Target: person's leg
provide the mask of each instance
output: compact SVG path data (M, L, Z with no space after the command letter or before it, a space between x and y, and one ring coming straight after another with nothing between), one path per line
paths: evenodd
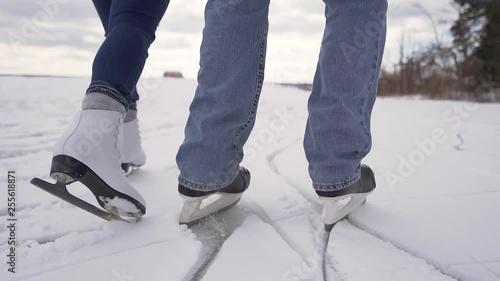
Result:
M143 1L129 0L112 0L109 12L109 16L106 27L105 20L105 5L99 3L96 7L106 30L106 38L96 55L93 66L91 83L86 94L98 93L108 95L120 102L127 110L134 105L137 98L135 88L144 66L148 54L148 50L155 37L155 32L170 0Z
M205 12L205 25L201 50L200 67L195 97L190 107L190 114L185 130L185 139L177 155L177 163L180 169L179 183L187 188L200 191L213 191L227 186L238 177L239 165L243 157L243 147L254 125L258 101L263 82L268 24L268 12L269 0L242 0L236 1L208 0Z
M88 93L100 93L100 89L105 88L115 99L117 92L124 97L128 109L120 135L121 160L123 170L128 174L138 167L144 165L146 161L146 156L142 148L137 117L137 102L139 98L136 85L145 63L148 48L155 38L155 31L169 3L168 0L148 1L142 2L130 1L93 0L95 6L105 30L106 40L96 57L93 69L93 77ZM126 47L121 49L116 48L117 44ZM124 62L124 64L118 64L114 62ZM109 55L116 56L110 59ZM108 62L102 59L109 59ZM109 82L110 87L106 87Z
M106 37L108 30L109 19L111 11L111 6L112 0L92 0L92 1L100 19L103 26L105 33ZM131 94L131 97L129 106L129 110L137 110L137 101L139 100L139 96L137 91L137 87L133 87ZM137 116L137 112L133 112L130 114L127 113L126 119L130 121L135 120L131 117Z
M92 0L92 1L100 19L104 29L106 35L106 33L108 28L109 18L111 7L112 0Z
M385 40L387 0L323 0L326 4L326 25L312 91L308 104L309 116L305 133L304 146L309 165L309 172L315 191L333 191L345 188L359 180L361 167L360 162L371 149L370 117L377 91L377 85Z
M73 197L69 202L98 215L106 219L122 216L138 219L146 213L146 203L144 199L127 180L120 164L124 161L122 154L123 150L135 151L124 146L123 140L132 141L139 139L138 130L130 136L126 134L127 126L124 122L127 117L127 111L132 100L132 94L145 62L148 48L154 39L156 29L168 4L168 0L147 1L123 0L113 0L110 7L100 3L96 7L106 30L106 38L94 60L92 81L82 104L82 111L77 113L71 125L55 145L51 170L51 177L57 180L57 185L41 184L49 193L57 190L66 197L65 185L78 180L92 191L101 207L107 210L112 214L107 213ZM106 20L106 12L109 8L108 17Z

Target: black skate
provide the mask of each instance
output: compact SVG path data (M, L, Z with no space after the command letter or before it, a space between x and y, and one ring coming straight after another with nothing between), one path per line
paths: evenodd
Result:
M183 198L184 203L179 215L178 220L180 224L186 224L189 226L193 225L205 218L209 216L221 213L236 205L239 201L244 191L248 188L250 181L250 174L248 170L242 167L240 167L238 176L236 178L231 184L219 190L206 192L193 190L179 184L178 189L179 195ZM202 206L202 203L206 200L210 201Z
M374 174L370 167L366 165L361 165L361 178L350 186L344 189L336 191L316 191L320 198L324 202L324 206L322 216L325 227L325 230L330 231L336 223L346 217L355 209L366 202L366 197L373 192L376 186ZM346 203L342 202L346 200L350 200Z

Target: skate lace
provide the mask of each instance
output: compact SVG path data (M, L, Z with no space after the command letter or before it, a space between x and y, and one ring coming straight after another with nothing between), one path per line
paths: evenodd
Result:
M137 127L138 135L139 143L143 142L142 141L142 137L140 133L140 130L139 119L137 119Z
M121 161L122 155L121 151L120 142L119 136L123 129L123 125L124 119L123 117L120 117L119 121L117 126L116 135L115 134L116 140L115 144L118 165L121 165Z

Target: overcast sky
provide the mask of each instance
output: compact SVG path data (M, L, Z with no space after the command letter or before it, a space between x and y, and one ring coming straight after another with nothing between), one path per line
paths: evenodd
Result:
M89 76L94 55L103 39L104 33L98 17L90 0L25 0L21 1L1 0L0 21L0 74L35 74ZM266 82L311 82L314 74L324 23L324 3L320 0L272 0L270 10L270 26L266 70ZM157 38L151 48L144 75L160 75L166 70L179 70L188 78L195 78L198 69L199 51L203 21L204 0L171 0L170 6L157 32ZM398 60L400 42L404 30L408 48L417 48L433 39L433 31L430 23L412 0L389 0L388 31L384 64L389 65ZM446 32L456 15L448 0L421 0L417 2L430 12L435 19L441 32ZM59 3L54 13L46 13L40 3Z

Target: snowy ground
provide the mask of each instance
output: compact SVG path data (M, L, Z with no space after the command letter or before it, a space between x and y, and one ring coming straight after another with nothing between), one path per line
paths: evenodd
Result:
M148 212L141 223L105 222L55 198L29 184L31 177L48 178L52 146L78 109L88 80L69 78L26 78L0 77L0 181L4 184L0 197L0 280L101 280L105 281L158 280L392 280L411 281L456 280L489 281L500 280L500 123L500 105L418 100L378 99L373 116L373 150L365 162L375 168L378 188L365 205L335 227L330 235L324 231L320 218L321 207L311 187L301 143L306 119L307 92L274 85L265 85L254 132L246 148L247 158L243 164L252 172L252 184L238 206L220 217L190 229L177 224L175 218L181 202L176 190L175 154L183 136L183 129L196 82L187 80L156 79L142 80L143 96L139 108L143 142L149 160L143 169L130 176L130 180L148 201ZM15 275L7 271L8 238L7 219L7 170L14 169L17 176L17 262ZM77 184L71 186L73 192L94 203L88 191Z

